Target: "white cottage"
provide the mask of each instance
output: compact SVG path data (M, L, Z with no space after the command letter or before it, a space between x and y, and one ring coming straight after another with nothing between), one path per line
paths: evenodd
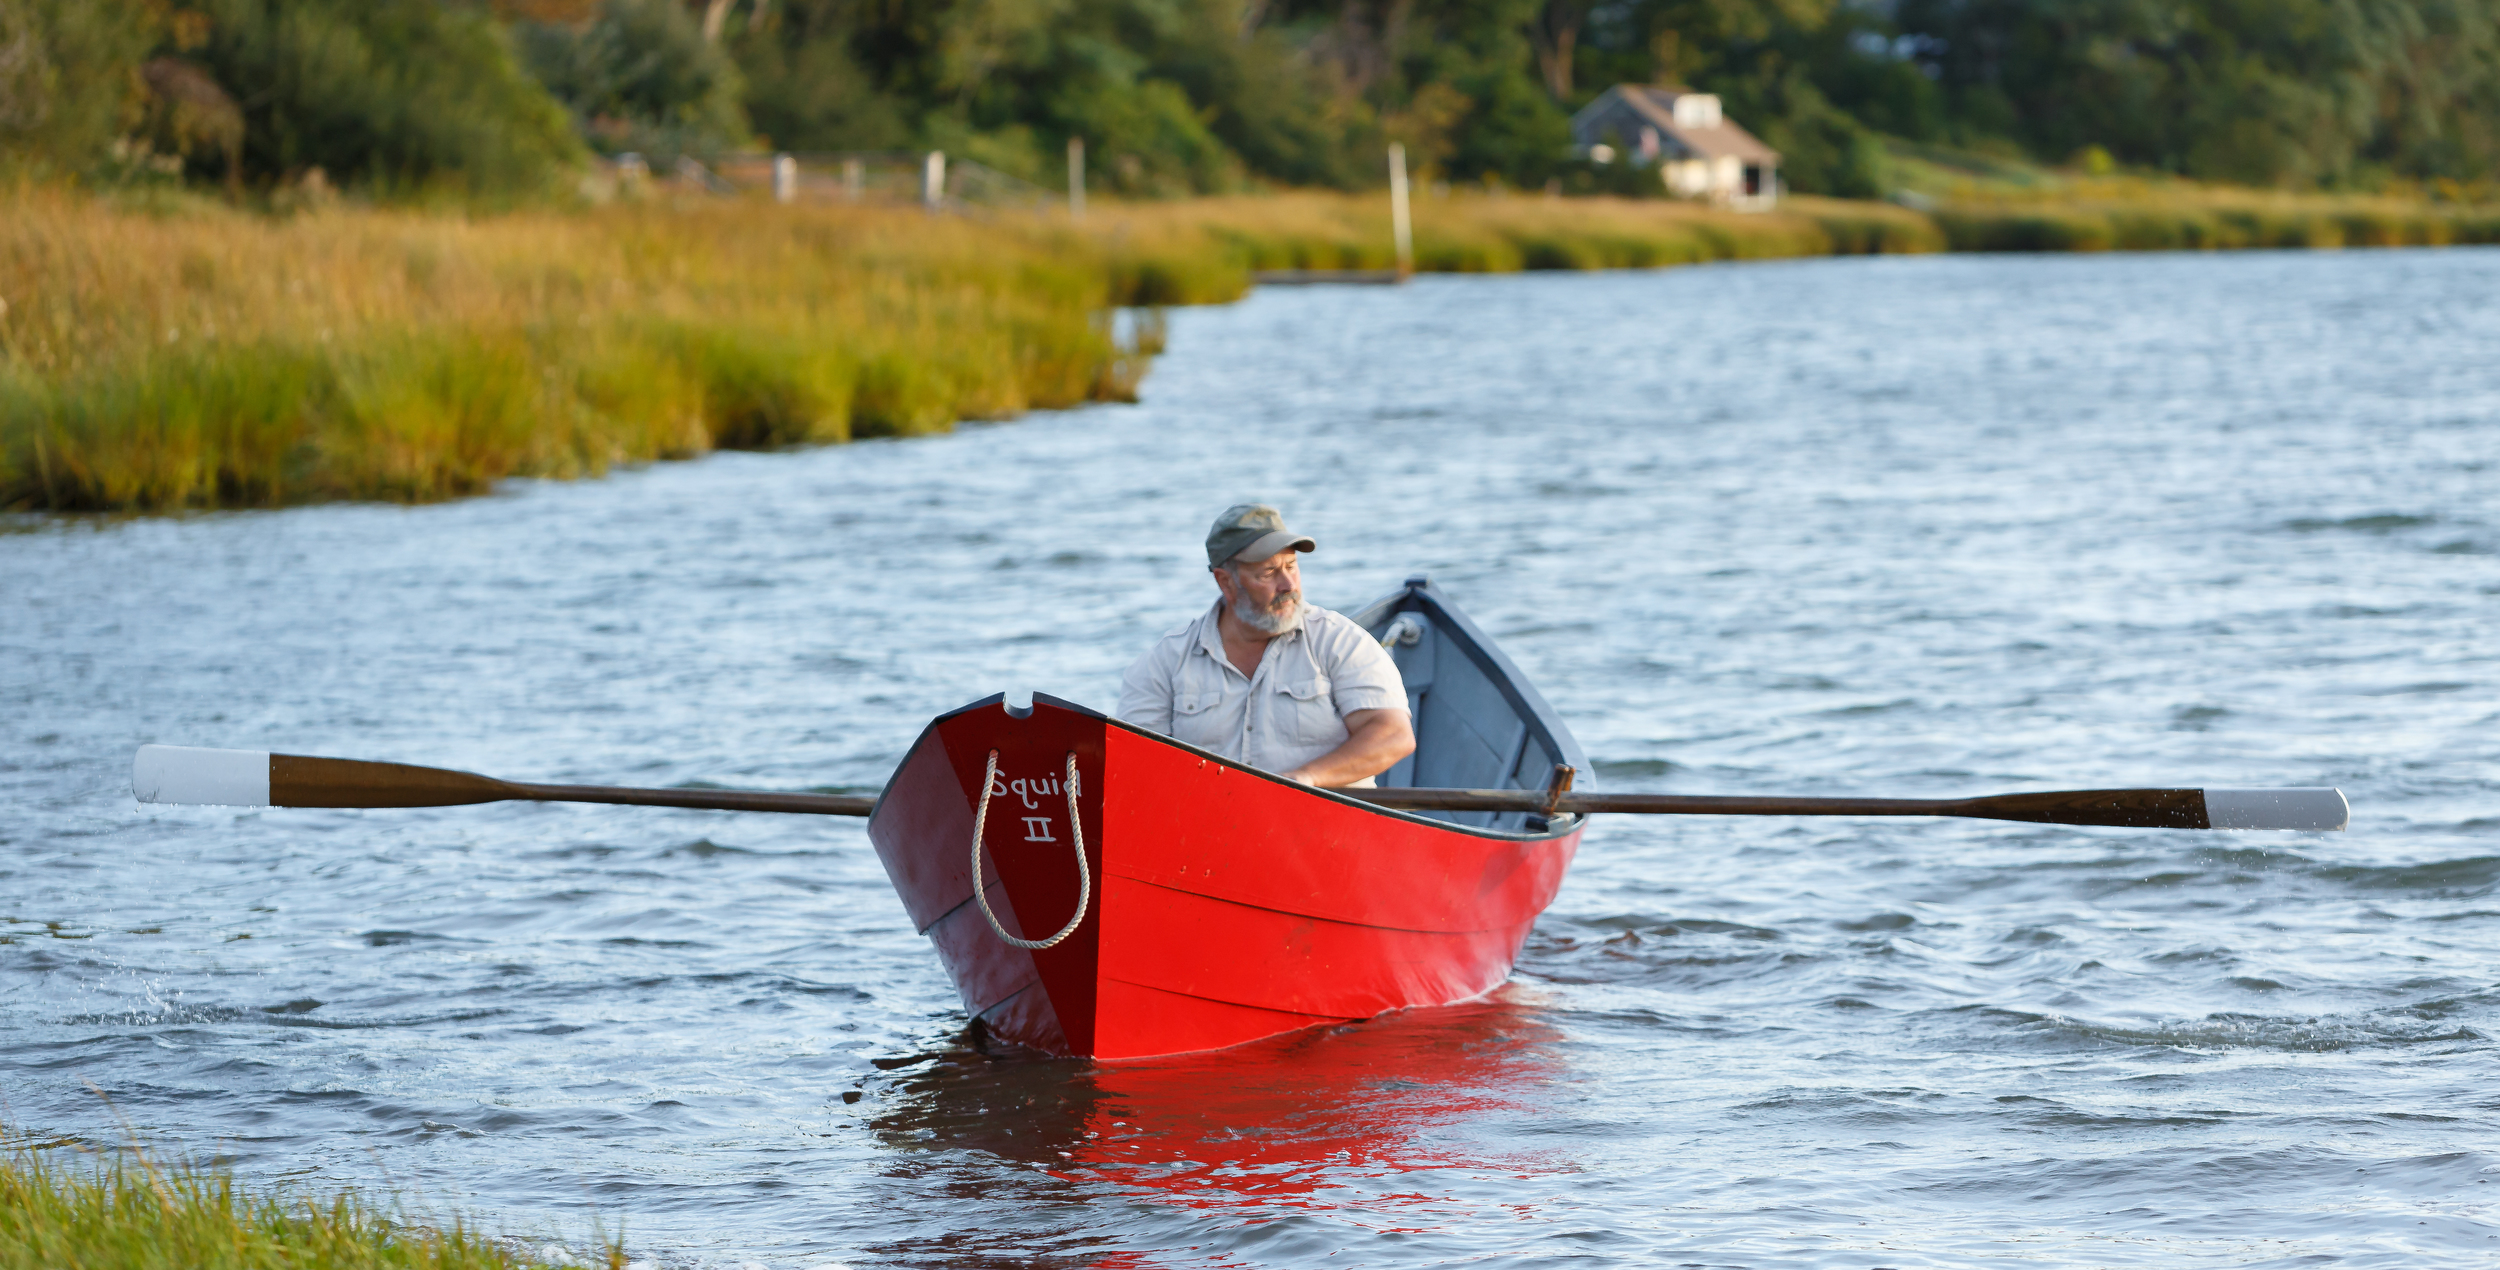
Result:
M1571 122L1575 152L1602 162L1628 161L1642 167L1657 166L1666 189L1677 195L1704 199L1743 210L1767 209L1777 203L1779 154L1723 115L1718 96L1671 87L1618 84L1575 114Z

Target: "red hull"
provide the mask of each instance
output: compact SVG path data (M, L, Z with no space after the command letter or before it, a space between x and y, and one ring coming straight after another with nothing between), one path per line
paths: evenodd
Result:
M916 927L933 940L970 1013L996 1035L1055 1054L1134 1058L1227 1047L1292 1029L1473 998L1504 981L1534 920L1552 899L1575 853L1581 826L1534 837L1478 831L1381 809L1275 778L1043 696L1020 718L995 698L935 720L902 763L869 824L869 834ZM1077 755L1083 840L1096 883L1084 922L1059 946L1032 953L1001 941L971 898L971 835L988 753L995 748L1000 771L985 830L990 905L1011 934L1043 939L1065 924L1080 896L1064 793L1021 793L1062 777L1069 752Z

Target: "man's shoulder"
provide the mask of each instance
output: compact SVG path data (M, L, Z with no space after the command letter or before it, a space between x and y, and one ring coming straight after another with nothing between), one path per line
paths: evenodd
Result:
M1337 611L1313 605L1304 609L1304 627L1318 637L1336 639L1351 637L1368 638L1368 632L1351 618Z
M1312 609L1304 620L1311 656L1336 685L1340 708L1351 709L1402 704L1401 692L1402 680L1394 661L1367 629L1345 615L1328 610Z
M1359 654L1363 649L1377 649L1377 641L1368 630L1349 617L1335 611L1313 606L1305 610L1303 627L1315 650L1327 657L1338 658Z

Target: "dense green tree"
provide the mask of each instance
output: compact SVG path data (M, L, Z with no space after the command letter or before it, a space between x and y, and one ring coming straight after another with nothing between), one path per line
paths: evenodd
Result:
M516 65L502 28L486 12L427 0L199 0L181 16L199 18L197 47L168 50L212 78L239 105L245 125L240 157L242 179L262 183L292 178L318 166L330 180L401 192L441 189L488 194L516 193L543 186L580 152L562 110Z
M747 129L739 70L678 0L609 0L586 22L523 21L515 29L524 63L573 113L585 136L604 150L670 155L724 150L744 140Z
M756 142L806 151L938 148L1055 185L1068 139L1085 139L1098 185L1137 196L1216 191L1264 183L1366 188L1383 180L1382 144L1398 140L1423 176L1639 190L1570 156L1568 114L1616 82L1679 83L1722 95L1731 115L1779 150L1792 189L1865 196L1887 191L1884 136L2065 160L2080 153L2209 179L2365 189L2403 180L2487 181L2500 174L2500 0L0 0L0 160L16 168L99 173L178 160L195 178L269 184L321 166L336 180L377 189L521 190L552 181L581 153L577 135L606 150L707 151Z
M154 12L139 0L0 0L0 166L40 174L75 175L107 161L114 143L131 131L141 107L138 68L164 35Z
M2372 183L2387 176L2489 177L2500 164L2495 108L2500 101L2500 3L2473 0L1901 0L1894 19L1914 43L1913 59L1934 75L1963 131L2008 136L2042 157L2062 157L2086 145L2102 145L2125 161L2221 180L2292 185Z

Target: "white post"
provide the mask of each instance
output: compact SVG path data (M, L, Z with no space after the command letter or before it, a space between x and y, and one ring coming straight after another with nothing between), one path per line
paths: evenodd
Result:
M941 209L944 198L945 172L946 160L942 151L933 150L927 154L924 165L923 195L925 209L934 212Z
M1388 148L1393 231L1398 276L1403 279L1413 272L1412 242L1407 171L1402 143L1392 142Z
M1081 222L1085 212L1085 146L1081 137L1070 136L1067 145L1068 187L1068 204L1072 222Z
M859 158L847 158L843 164L843 185L846 201L855 203L861 200L864 186L864 164Z
M786 203L792 202L796 198L798 173L796 161L790 154L782 153L775 156L772 166L772 188L773 196L777 202Z

